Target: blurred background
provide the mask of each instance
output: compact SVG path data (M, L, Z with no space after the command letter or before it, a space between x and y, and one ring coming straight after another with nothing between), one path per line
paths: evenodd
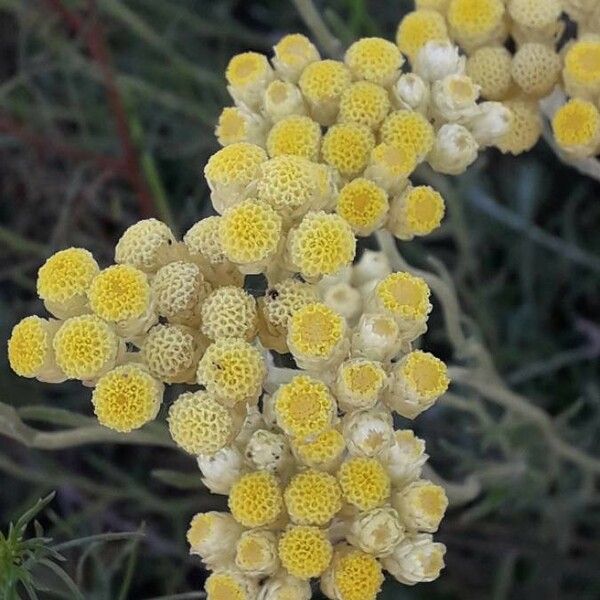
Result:
M476 365L481 378L460 377L446 397L414 423L417 434L426 440L432 467L447 484L453 503L437 537L448 546L447 566L439 581L410 588L387 582L384 599L596 599L600 597L600 497L598 489L600 434L600 184L564 165L542 141L532 153L516 158L488 150L463 177L445 178L425 172L416 177L439 187L449 208L443 227L425 240L399 246L407 261L434 274L439 287L426 340L428 349L460 368ZM115 242L128 225L151 214L168 222L179 235L212 209L201 169L217 145L212 131L221 108L229 104L222 73L231 55L249 49L266 53L285 32L308 32L294 2L285 0L0 0L0 339L6 340L18 319L43 310L35 292L36 271L49 254L69 245L91 249L102 267L111 263ZM50 490L58 493L38 519L67 559L61 565L85 599L200 598L205 572L187 553L185 530L194 512L224 508L224 498L205 492L195 462L170 446L162 424L129 441L109 434L99 443L88 390L73 382L52 386L18 378L9 371L4 344L0 353L0 531ZM357 37L373 34L393 38L398 21L412 6L409 1L369 0L330 0L316 3L327 25L345 46ZM45 569L46 598L78 598L58 571ZM141 532L144 536L96 537L103 532Z

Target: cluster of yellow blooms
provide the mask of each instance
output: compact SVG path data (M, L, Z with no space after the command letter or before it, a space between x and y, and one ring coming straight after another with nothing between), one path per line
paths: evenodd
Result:
M398 30L399 48L414 46L413 53L435 42L444 43L450 40L459 45L466 55L466 74L477 87L482 98L501 103L512 112L512 126L496 144L503 152L518 154L532 148L542 134L542 117L539 107L539 100L548 96L557 88L563 90L570 99L553 114L552 127L557 145L568 155L578 159L593 156L600 152L600 4L596 0L416 0L416 10L405 17ZM564 44L562 39L565 28L565 15L576 24L578 38ZM415 67L420 59L415 57ZM426 54L434 50L422 50Z

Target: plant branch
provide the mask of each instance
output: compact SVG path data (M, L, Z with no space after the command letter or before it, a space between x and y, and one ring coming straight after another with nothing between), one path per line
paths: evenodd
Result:
M339 58L342 51L342 44L333 34L329 29L316 8L313 0L293 0L293 3L308 28L314 36L317 42L323 49L328 56L332 58Z

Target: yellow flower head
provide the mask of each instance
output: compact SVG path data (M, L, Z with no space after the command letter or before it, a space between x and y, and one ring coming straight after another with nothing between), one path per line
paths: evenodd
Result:
M384 580L381 565L375 557L358 549L347 547L344 552L335 553L332 565L334 586L339 600L375 600Z
M552 124L555 137L557 142L562 149L585 156L590 156L596 153L600 144L600 114L595 105L588 101L579 99L572 99L559 109L553 119Z
M256 581L232 570L214 571L206 580L205 585L206 596L207 600L255 600L258 591L258 587Z
M303 70L311 63L320 60L320 56L318 51L312 42L305 36L301 34L290 34L283 37L273 48L274 52L273 64L280 75L286 80L297 82Z
M304 375L297 375L290 382L281 386L274 396L274 410L278 425L287 435L300 440L311 438L327 430L331 424L335 409L335 402L326 385L320 381L316 380Z
M396 375L401 378L409 388L417 394L422 401L427 402L433 401L443 394L447 390L449 383L449 379L447 375L447 368L443 361L442 361L430 353L419 350L415 350L405 356L399 364Z
M423 279L405 272L396 272L389 275L377 284L374 293L378 304L384 309L395 317L401 319L418 320L426 318L431 309L429 301L430 292L429 288Z
M447 19L452 36L461 46L470 49L482 46L491 41L495 41L503 27L503 21L505 14L505 8L503 0L451 0L448 10Z
M585 38L577 41L570 46L564 58L564 66L563 75L567 93L574 96L581 96L589 100L600 91L600 36Z
M88 291L89 304L93 312L106 321L118 322L138 318L146 312L150 303L150 288L146 274L142 271L130 265L114 265L102 271L93 279Z
M388 144L402 150L412 151L416 157L417 162L422 162L432 148L435 140L435 133L433 127L425 117L420 113L407 110L400 110L390 114L383 123L381 129L381 140L384 144Z
M327 59L311 63L303 71L299 80L299 86L309 106L312 117L322 125L331 125L336 118L342 93L351 83L352 76L348 68L341 62Z
M401 489L394 495L393 504L398 511L403 522L408 530L433 533L437 530L443 518L448 505L448 500L444 488L425 480L418 480Z
M320 576L328 567L331 561L334 549L325 532L316 527L304 526L292 526L285 531L279 541L279 557L284 568L293 576L304 580Z
M145 272L151 273L157 270L160 252L176 242L173 234L167 225L155 219L145 219L134 224L125 231L117 243L115 250L115 262L121 264L129 264Z
M252 296L243 289L235 286L224 286L213 291L204 301L201 306L202 332L209 338L213 340L221 338L241 338L249 340L253 338L256 333L257 323L257 315L256 302Z
M160 324L153 327L148 333L144 339L141 350L141 355L151 374L166 383L185 382L193 378L193 372L199 356L199 350L197 341L191 329L182 326L167 324Z
M370 180L362 178L356 178L342 188L337 200L336 212L347 221L357 235L368 236L380 227L385 220L389 206L387 192Z
M217 125L215 129L215 134L220 144L223 146L244 142L255 142L262 141L264 134L264 122L261 117L245 109L233 106L223 108L219 117Z
M40 298L48 304L51 309L56 308L61 313L66 312L56 316L72 316L68 314L71 308L75 311L83 309L86 298L86 293L92 280L100 270L90 251L80 248L69 248L59 251L50 257L39 270L37 281L37 292Z
M536 101L524 98L516 98L502 102L508 108L509 108L513 116L512 124L509 132L502 137L496 144L499 149L504 153L509 153L517 155L530 150L538 141L542 132L542 124L538 104Z
M394 199L391 206L390 215L387 226L397 238L409 240L416 236L427 235L439 227L445 212L445 204L441 194L429 186L410 186L402 195Z
M263 80L267 76L270 71L270 66L268 60L264 55L253 52L246 52L233 56L230 60L225 73L227 81L233 88L242 88Z
M197 374L198 383L205 386L208 392L216 396L226 404L231 405L243 402L252 402L257 400L262 390L262 386L266 373L265 362L260 352L254 347L241 339L219 339L209 346L198 365Z
M291 231L288 238L287 247L288 256L291 262L304 277L316 279L324 275L332 275L351 263L354 258L356 246L356 239L350 227L343 218L337 215L320 212L307 214L302 220L298 227Z
M543 30L553 26L558 20L562 11L562 7L561 0L511 0L508 4L508 11L513 20L524 28L535 30Z
M312 285L290 278L275 284L266 289L263 306L263 313L270 325L281 331L287 331L289 318L300 309L319 300L316 290Z
M223 214L220 224L220 240L225 254L230 261L242 265L251 265L262 264L274 255L277 250L281 235L282 221L280 216L267 204L253 199L248 199L230 208Z
M266 471L257 471L243 475L231 488L228 501L229 507L234 518L245 527L252 528L268 526L274 524L279 518L283 510L283 500L281 487L275 476Z
M53 339L56 362L68 378L86 380L93 379L108 371L114 366L120 346L119 340L113 329L105 322L95 315L83 315L65 320Z
M342 408L364 409L373 407L378 401L385 386L387 378L384 370L380 363L364 359L357 358L346 361L340 365L336 381L336 395Z
M561 59L554 49L543 43L530 42L522 44L512 60L512 76L514 80L524 93L533 97L543 97L549 94L558 82L561 69Z
M345 333L345 320L341 315L323 303L313 303L301 308L291 316L288 326L288 344L292 352L300 357L321 358L329 358L342 341Z
M354 457L346 460L340 468L337 475L342 491L345 500L362 511L369 510L382 505L389 499L391 491L391 484L389 476L384 466L377 460L373 458Z
M375 144L375 139L372 132L367 126L354 123L339 123L330 127L323 139L322 150L322 155L325 162L338 170L343 177L355 177L364 170L368 163L371 152Z
M318 172L314 163L300 156L288 155L283 155L269 160L262 166L261 173L257 186L257 196L259 200L265 202L286 219L302 215L310 209L318 187Z
M187 452L194 455L213 455L228 444L233 438L237 432L232 416L229 410L217 402L215 398L205 391L185 392L171 405L167 419L171 436L178 446Z
M372 37L358 40L349 47L345 55L345 62L355 79L369 81L384 86L391 85L404 61L398 49L393 43L381 38Z
M391 195L396 193L404 188L408 178L415 169L417 165L417 161L415 151L411 145L405 145L399 147L389 144L384 143L376 145L371 154L370 163L365 171L364 176L376 183Z
M279 569L279 561L277 547L277 537L273 532L261 530L251 530L243 532L236 544L235 551L235 563L237 568L251 576L264 576L272 575Z
M326 526L342 508L341 489L335 477L327 473L314 470L307 470L296 475L290 482L284 492L284 500L289 516L294 523L302 525L313 525Z
M512 75L511 71L512 55L504 46L486 46L478 49L468 57L466 68L468 76L481 88L481 97L493 101L503 100L509 95L512 85Z
M152 377L142 366L134 364L127 364L115 368L101 377L98 381L92 395L92 403L99 422L106 427L121 432L129 432L140 427L156 418L161 404L164 388L163 384Z
M366 81L355 82L343 92L341 99L338 120L340 122L354 123L366 126L374 130L378 128L389 112L390 106L390 101L388 93L384 88L377 84Z
M346 448L344 437L337 429L327 429L311 440L298 440L293 442L293 447L297 457L301 462L307 466L315 469L328 470L337 464Z
M414 61L419 50L429 41L444 41L448 39L448 33L444 17L438 12L434 10L422 9L408 13L399 24L396 36L396 43L401 52Z
M289 155L298 156L313 161L318 160L321 143L321 128L319 124L307 116L299 115L291 115L280 120L274 124L268 135L266 144L269 156L273 158L283 155Z
M202 256L212 264L219 264L225 261L226 257L220 239L219 230L221 217L217 216L210 216L202 219L192 226L184 236L184 242L191 256Z
M37 316L28 316L15 325L8 341L8 357L11 368L19 376L32 378L37 376L52 359L52 336L48 321Z

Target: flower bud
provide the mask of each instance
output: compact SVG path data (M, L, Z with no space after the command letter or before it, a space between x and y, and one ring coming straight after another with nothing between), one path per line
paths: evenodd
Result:
M428 84L420 77L413 73L409 73L401 75L391 91L392 101L397 109L414 110L423 113L427 112L429 106L430 96L430 89Z
M394 442L383 461L387 467L388 473L392 482L395 486L401 486L411 482L419 478L421 474L422 468L429 456L425 453L425 442L416 436L412 430L399 430L394 432Z
M454 123L450 123L442 126L437 133L433 148L428 156L427 160L433 169L444 174L457 175L462 173L477 159L479 146L473 135L464 126Z
M396 510L390 507L381 507L359 514L352 522L347 537L350 543L367 553L379 557L389 555L397 544L404 538L405 530Z
M393 422L391 414L387 411L373 409L350 413L345 416L342 422L342 428L349 452L353 455L369 457L379 457L387 453L393 444L394 438Z
M437 530L448 505L448 501L445 491L442 487L425 480L417 480L400 489L393 495L392 502L407 529L411 531L422 531L433 533Z
M208 568L212 569L233 559L235 545L242 532L242 528L229 513L211 511L213 512L199 513L192 518L187 534L187 539L190 546L190 554L199 555Z
M463 118L467 118L476 111L476 103L479 97L480 88L467 75L448 75L444 79L434 82L432 86L432 110L435 117L441 122L456 122Z
M500 102L483 102L477 106L476 110L472 115L465 119L464 124L469 130L480 147L492 146L504 136L510 132L513 116L509 108Z
M376 313L365 313L361 317L352 337L352 353L357 356L364 357L371 360L385 362L390 360L398 354L402 346L403 341L400 335L400 329L396 321L392 316Z
M228 446L220 450L215 454L211 456L205 455L198 455L197 460L198 466L203 474L202 483L213 493L227 495L233 484L241 475L244 468L243 457L237 448L233 446Z
M298 87L292 83L275 80L269 84L265 92L264 101L264 112L274 123L282 119L291 115L306 115L307 111L303 101L302 95Z
M350 323L360 315L362 308L362 298L360 292L347 283L337 283L333 285L326 287L323 293L323 300L325 304L343 316Z
M250 577L264 577L272 575L279 569L280 564L277 551L277 537L273 532L261 530L250 530L242 533L235 547L235 566L246 575Z
M299 579L288 574L283 570L275 576L269 579L264 583L259 593L257 600L310 600L312 596L310 582Z
M428 82L433 82L441 80L450 75L462 75L465 71L466 61L465 57L460 55L458 46L447 40L435 40L430 41L421 48L417 54L413 67L413 71L423 79Z
M288 470L292 462L292 458L288 443L285 435L272 432L262 429L258 429L251 437L246 447L245 454L246 459L251 466L258 470L265 470L277 474L281 474Z

